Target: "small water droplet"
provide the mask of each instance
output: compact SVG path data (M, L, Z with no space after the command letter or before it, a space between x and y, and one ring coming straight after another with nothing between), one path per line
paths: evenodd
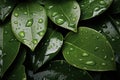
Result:
M18 22L16 21L14 21L14 24L18 24Z
M107 59L107 55L106 56L105 54L104 59Z
M31 19L27 21L26 26L27 27L31 27L33 23L33 19Z
M76 22L76 18L72 18L73 23L75 20Z
M79 61L82 61L84 59L79 59Z
M24 14L27 15L28 14L25 10Z
M63 20L65 19L57 18L55 20L57 24L61 25L62 24L66 21Z
M10 38L10 42L13 42L14 41L13 37L11 40Z
M120 23L119 21L115 21L117 22L115 23L119 25Z
M70 48L71 52L73 49L74 48Z
M53 12L52 17L55 17L58 13L57 12Z
M24 31L20 31L18 34L19 36L23 38L24 36L25 38L25 32Z
M105 63L100 64L104 66L107 64Z
M112 39L113 43L115 40L113 37Z
M9 32L7 31L3 32L6 34Z
M105 1L100 1L101 6L102 5L105 5L106 4Z
M99 39L101 37L97 36L96 39Z
M100 50L99 49L99 47L95 47L94 51Z
M18 13L14 13L14 16L17 17L20 15Z
M93 10L98 11L99 9L99 7L97 7Z
M71 23L67 26L74 28L75 26L75 24Z
M93 61L88 61L84 64L91 65L95 65L95 62Z
M89 54L85 53L83 53L82 56L85 57L89 56Z
M50 9L54 6L50 5L52 6L48 6L48 9Z
M38 21L38 23L42 23L43 21L43 19L41 17Z
M38 32L39 37L40 36L43 36L45 34L43 33L45 32L42 31Z
M112 56L111 61L114 61L114 58Z
M77 9L77 6L74 6L73 9Z
M33 39L32 42L33 44L37 44L38 42L38 40L37 39Z

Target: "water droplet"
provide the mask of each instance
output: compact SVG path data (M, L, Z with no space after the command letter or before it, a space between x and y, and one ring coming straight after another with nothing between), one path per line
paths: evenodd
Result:
M53 12L52 17L55 17L58 13L57 12Z
M115 40L113 37L112 39L113 43Z
M11 40L10 38L10 42L13 42L14 41L13 37Z
M26 25L27 27L31 27L33 23L33 19L31 19L27 21Z
M23 13L26 15L29 13L25 12Z
M82 56L85 57L89 56L89 54L85 53L83 53Z
M48 6L48 9L50 9L54 6Z
M114 61L114 58L112 56L111 61Z
M11 9L11 6L8 6L9 9Z
M108 27L104 24L103 23L102 28L106 28Z
M42 23L43 21L43 19L39 19L38 22L38 23Z
M20 31L18 34L19 36L23 38L24 36L25 38L25 32L24 31Z
M6 34L9 32L7 31L3 32Z
M43 33L45 32L42 31L38 32L39 37L40 36L43 36L45 34Z
M100 64L104 66L107 64L105 63Z
M117 22L115 23L119 25L120 23L119 21L115 21Z
M69 52L67 52L65 53L69 55Z
M62 24L66 21L63 20L65 19L57 18L55 20L57 24L61 25Z
M14 24L18 24L18 22L16 21L14 21Z
M84 64L91 65L95 65L95 62L93 61L88 61Z
M74 28L75 26L75 24L71 23L67 26Z
M75 20L76 22L76 18L72 18L73 23Z
M99 9L99 7L97 7L93 10L98 11Z
M73 9L77 9L77 6L74 6Z
M14 13L14 16L17 17L20 15L18 13Z
M107 59L107 55L106 56L105 54L104 59Z
M100 50L99 49L99 47L95 47L94 51Z
M83 67L83 69L87 69L87 67Z
M100 4L104 5L105 3L106 5L105 1L100 1Z
M99 39L101 37L98 36L95 38Z
M79 61L82 61L84 59L79 59Z
M38 42L38 40L37 39L33 39L32 42L33 44L37 44Z
M70 48L70 50L73 50L73 48Z

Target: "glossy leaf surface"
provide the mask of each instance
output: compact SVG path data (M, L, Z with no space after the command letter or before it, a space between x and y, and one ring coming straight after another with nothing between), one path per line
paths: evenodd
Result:
M46 33L46 34L43 39L39 45L38 47L37 45L37 47L33 53L31 53L30 60L28 60L28 61L32 67L33 70L35 71L39 68L45 63L49 60L56 56L56 55L59 51L62 46L63 42L63 37L61 33L57 32L57 31L50 28L49 27Z
M80 27L78 33L75 34L75 33L70 32L66 37L63 49L63 54L66 61L72 65L78 68L87 70L96 71L102 71L115 70L115 63L114 56L113 52L114 53L112 48L110 44L104 36L100 33L93 29L85 27L81 27L81 29Z
M19 43L12 32L11 27L11 26L10 22L7 22L3 24L0 24L0 76L4 76L3 75L6 71L8 68L12 63L17 55L20 45L20 41Z
M45 9L43 7L36 3L25 3L23 4L19 4L15 9L12 14L12 19L11 17L12 23L12 29L14 33L18 40L22 42L22 43L26 45L27 45L33 52L35 48L39 42L43 37L46 31L47 23L47 18Z
M70 1L62 0L47 0L45 1L45 5L47 12L47 13L50 19L57 25L72 31L76 32L77 30L77 26L80 16L80 8L78 3L74 0L68 0Z
M0 0L0 20L4 21L6 17L10 14L15 5L16 1L12 0Z
M81 20L84 20L92 18L99 15L100 14L107 10L110 5L111 4L113 0L78 0L78 2L81 8Z
M50 63L48 67L43 71L33 75L32 78L33 76L34 80L93 80L91 77L86 71L75 68L70 65L64 61L62 59L61 61L57 60L59 61L54 61Z

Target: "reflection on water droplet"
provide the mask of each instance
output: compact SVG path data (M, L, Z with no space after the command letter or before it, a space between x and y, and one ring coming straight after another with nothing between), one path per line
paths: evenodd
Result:
M20 15L18 13L14 13L14 16L17 17Z
M61 25L62 24L66 21L63 20L65 19L57 18L55 20L57 24Z
M48 6L48 9L50 9L54 6Z
M79 59L79 61L82 61L84 59Z
M16 21L14 21L14 24L18 24L18 22Z
M99 47L95 47L94 51L100 50L99 49Z
M73 48L70 48L70 50L73 50Z
M38 42L38 40L37 39L33 39L32 42L33 44L37 44Z
M73 9L77 9L77 6L74 6Z
M38 23L42 23L43 21L43 19L41 17L38 21Z
M24 36L25 38L25 32L24 31L20 31L18 34L19 36L23 38Z
M67 26L74 28L75 26L75 24L71 23Z
M73 23L75 20L76 22L76 18L72 18Z
M55 17L58 13L57 12L53 12L52 17Z
M104 59L107 59L107 55L106 56L105 54Z
M105 63L100 64L104 66L107 64Z
M114 61L114 58L112 56L111 61Z
M95 62L93 61L88 61L84 64L91 65L95 65Z
M23 13L26 15L29 13L25 12Z
M119 21L115 21L117 22L115 23L119 25L120 23Z
M85 57L89 56L89 54L85 53L83 53L82 56Z
M44 35L44 31L42 31L38 32L39 37L40 36L43 36Z
M27 21L26 26L27 27L31 27L33 23L33 19L31 19Z
M100 4L105 5L106 4L105 1L101 0L103 1L100 1Z
M115 40L113 37L112 39L113 43Z

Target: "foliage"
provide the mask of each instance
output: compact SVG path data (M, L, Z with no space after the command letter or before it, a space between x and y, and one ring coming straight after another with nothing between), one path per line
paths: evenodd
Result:
M0 80L119 80L120 70L120 5L119 0L0 0Z

